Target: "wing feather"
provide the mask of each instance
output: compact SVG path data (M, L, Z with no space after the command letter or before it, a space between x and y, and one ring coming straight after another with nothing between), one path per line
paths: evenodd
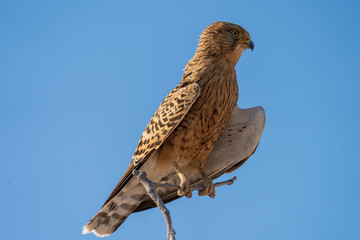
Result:
M198 84L194 83L181 88L176 88L171 92L167 96L160 105L156 112L150 120L141 137L138 144L132 159L134 165L138 165L141 162L145 161L150 155L149 153L159 148L166 139L178 125L182 120L200 94L200 88Z
M200 94L200 88L198 84L194 83L185 86L180 84L169 93L160 105L156 112L151 118L140 139L132 159L129 167L104 204L105 205L125 186L132 177L132 171L139 168L150 156L154 151L160 147L167 138L179 124L190 109Z

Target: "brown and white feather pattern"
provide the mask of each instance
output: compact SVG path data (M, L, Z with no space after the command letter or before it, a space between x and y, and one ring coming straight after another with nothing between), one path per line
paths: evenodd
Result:
M173 162L177 162L187 175L192 175L197 169L193 163L199 163L202 167L224 130L231 114L236 106L238 95L238 89L236 77L235 66L243 51L248 48L246 44L250 42L250 36L244 29L237 25L223 22L217 22L212 24L202 33L196 53L186 66L184 74L180 84L171 91L161 104L144 131L133 156L129 167L101 209L84 227L83 233L93 232L97 235L102 236L108 235L115 231L121 224L142 202L146 194L144 189L131 172L135 169L140 169L146 172L150 180L159 181L165 176L174 171ZM237 36L233 35L236 30Z
M137 165L148 157L150 153L159 148L167 138L178 125L184 117L200 94L200 88L197 83L193 83L186 86L180 85L170 92L160 105L158 109L146 127L140 139L132 159L135 165Z
M126 219L139 205L144 197L146 193L144 187L135 179L131 179L127 184L119 193L105 204L101 209L83 228L83 234L92 232L98 236L106 236L114 232Z

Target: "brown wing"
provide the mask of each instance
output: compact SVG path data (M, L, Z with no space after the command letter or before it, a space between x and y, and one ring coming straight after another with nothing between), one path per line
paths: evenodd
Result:
M146 160L154 150L158 149L175 128L176 128L181 121L189 110L199 95L200 93L200 88L198 84L194 83L181 88L176 88L171 92L167 96L160 105L157 111L151 119L144 131L140 139L132 159L135 166L142 162Z
M121 179L104 204L108 203L127 183L132 177L132 171L135 169L140 167L149 157L153 152L161 146L166 139L182 120L196 100L200 94L200 88L198 84L194 83L185 86L179 85L169 93L160 105L156 112L150 120L141 137L131 161L130 165Z

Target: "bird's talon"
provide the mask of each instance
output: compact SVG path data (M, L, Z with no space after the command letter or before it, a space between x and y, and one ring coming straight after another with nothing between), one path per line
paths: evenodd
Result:
M215 189L213 183L213 181L209 178L204 178L202 185L203 185L204 189L198 192L198 195L201 196L205 196L207 195L212 198L215 198L216 192L215 194Z
M180 183L180 186L178 190L178 195L181 196L185 196L189 198L193 197L192 196L192 192L190 188L190 183L187 179L186 181Z

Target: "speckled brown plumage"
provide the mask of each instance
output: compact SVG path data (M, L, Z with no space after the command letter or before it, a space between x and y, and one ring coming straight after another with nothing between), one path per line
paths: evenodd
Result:
M184 74L179 85L174 88L163 101L143 132L128 169L105 203L101 210L84 227L84 233L93 232L98 235L103 236L110 234L115 231L126 218L132 212L138 207L145 195L144 190L137 180L132 177L132 170L139 169L147 172L149 179L159 181L167 174L175 169L181 181L178 195L191 197L188 178L194 173L199 172L203 175L205 189L199 194L215 197L215 190L211 181L203 171L202 167L224 130L231 114L236 106L238 95L238 88L235 69L235 65L245 49L249 48L253 49L253 44L247 31L237 25L224 22L216 22L207 27L202 34L195 55L186 65Z

